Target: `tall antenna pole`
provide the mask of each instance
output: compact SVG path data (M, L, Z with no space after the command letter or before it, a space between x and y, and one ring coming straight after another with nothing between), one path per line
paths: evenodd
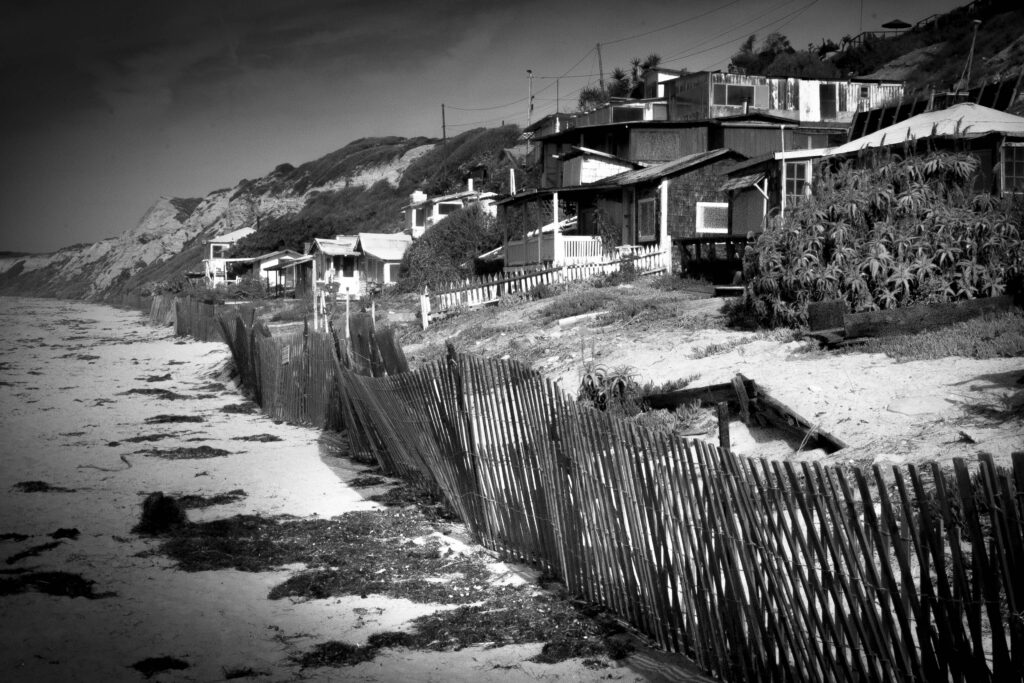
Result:
M532 114L534 106L533 89L533 69L527 69L528 79L528 119L527 128L532 124Z
M560 112L560 107L559 100L560 96L559 91L560 83L560 79L556 79L556 114Z
M596 47L599 65L599 81L600 87L603 92L604 89L604 85L603 64L601 52L601 48L600 43L596 43Z

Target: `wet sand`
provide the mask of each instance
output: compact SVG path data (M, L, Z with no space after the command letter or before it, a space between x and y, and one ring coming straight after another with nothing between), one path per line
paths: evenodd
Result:
M156 550L158 541L132 533L147 493L214 495L242 489L246 494L235 502L187 511L192 522L246 514L332 517L349 511L380 508L367 497L380 490L349 486L365 467L324 453L317 430L275 423L259 413L224 413L223 406L244 403L227 373L229 354L224 344L175 340L171 330L146 327L138 313L77 302L0 297L0 536L1 578L8 581L55 572L74 573L90 583L95 598L45 594L39 588L0 596L0 670L8 680L144 680L132 665L149 658L171 657L189 667L156 673L151 680L223 680L248 671L252 680L478 681L483 680L657 680L659 674L639 671L640 657L611 669L587 670L577 659L552 665L527 662L541 644L436 652L384 650L372 661L354 667L301 669L289 657L329 639L360 643L374 632L403 629L409 620L442 607L370 595L302 601L268 600L267 593L300 567L258 573L229 570L183 572ZM179 459L153 458L152 451L201 447L228 451L228 455ZM502 580L531 580L528 570L498 564L495 569ZM78 529L78 537L53 538L59 529ZM266 434L278 441L244 440ZM204 421L169 422L163 416Z

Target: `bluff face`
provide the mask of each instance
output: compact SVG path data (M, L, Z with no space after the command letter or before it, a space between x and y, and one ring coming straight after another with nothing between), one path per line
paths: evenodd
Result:
M89 244L73 245L48 254L0 254L0 295L24 295L105 301L145 289L150 283L175 279L187 271L201 268L203 242L219 235L301 212L309 202L342 188L368 187L383 181L396 190L408 166L438 145L427 139L386 138L378 145L371 140L357 141L355 151L344 148L315 161L294 168L284 163L265 177L242 181L232 188L214 191L199 199L160 197L136 225L116 237ZM380 153L367 157L366 149L375 149Z

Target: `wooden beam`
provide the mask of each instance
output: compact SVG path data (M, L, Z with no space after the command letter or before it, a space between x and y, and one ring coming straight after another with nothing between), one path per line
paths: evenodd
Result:
M917 332L933 327L964 321L987 313L1012 310L1014 304L1012 296L1003 296L969 300L951 303L941 303L920 305L897 309L848 314L844 316L844 326L847 338L866 336L876 337L897 335Z

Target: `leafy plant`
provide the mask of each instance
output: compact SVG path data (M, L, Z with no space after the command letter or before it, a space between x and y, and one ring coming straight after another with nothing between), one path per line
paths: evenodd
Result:
M751 317L760 324L772 326L801 326L806 320L806 305L813 301L843 299L853 311L893 308L924 302L951 301L1005 293L1010 282L1024 271L1024 247L1021 240L1021 205L1010 199L971 194L971 186L980 162L966 153L934 152L924 156L877 155L865 158L859 166L847 161L833 165L826 161L820 167L814 195L795 204L783 218L774 217L765 231L745 250L744 269L747 285L740 311L733 311L733 318Z
M599 409L621 415L632 416L641 412L639 386L635 369L628 366L620 366L609 368L591 361L585 365L581 377L578 395L578 400L588 403Z

